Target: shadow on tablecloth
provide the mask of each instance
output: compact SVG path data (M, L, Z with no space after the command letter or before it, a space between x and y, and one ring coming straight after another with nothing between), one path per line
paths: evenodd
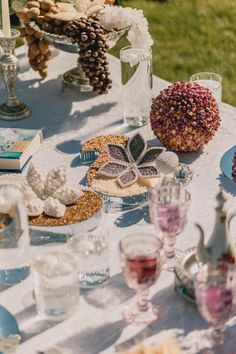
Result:
M76 335L69 338L62 342L58 343L58 347L62 350L62 354L68 352L72 354L97 354L105 350L111 346L117 341L120 336L126 325L126 323L122 320L121 320L111 323L104 324L98 327L87 329Z
M236 196L236 190L235 183L232 181L222 173L221 173L218 178L219 183L219 187L224 189L234 197Z
M117 227L124 228L134 225L138 224L139 222L143 221L146 223L150 224L149 209L150 208L146 205L133 209L122 213L115 221L115 224Z
M135 292L128 287L125 282L122 273L120 273L110 278L109 282L94 289L85 293L84 294L84 298L87 303L93 306L98 308L109 309L114 306L117 306L124 303L134 296Z

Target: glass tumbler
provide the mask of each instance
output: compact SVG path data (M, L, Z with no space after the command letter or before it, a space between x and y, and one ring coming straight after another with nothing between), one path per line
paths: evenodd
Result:
M43 245L32 248L32 266L34 289L37 310L38 314L46 316L48 319L57 321L65 319L75 311L79 300L79 293L78 272L76 263L72 253L67 243L57 242L50 242Z
M128 46L121 49L120 54L121 70L122 92L123 114L124 122L131 126L139 127L147 124L151 107L152 97L152 89L153 85L152 80L152 53L151 48L139 46Z
M190 82L195 82L211 90L215 98L219 106L221 105L222 97L222 77L218 74L210 72L200 72L202 73L197 73L191 76L190 78Z
M70 246L75 257L78 265L79 271L78 275L79 277L79 283L81 288L93 288L109 280L110 274L109 249L109 231L105 228L100 226L95 229L91 231L87 232L81 233L72 237L70 241Z
M0 284L5 285L12 285L23 281L30 274L30 251L28 227L27 216L24 204L23 192L19 186L12 184L1 184L0 187Z

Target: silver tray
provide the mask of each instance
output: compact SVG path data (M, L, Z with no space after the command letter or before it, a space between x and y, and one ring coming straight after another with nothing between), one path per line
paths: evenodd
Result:
M77 62L77 67L73 68L69 70L63 74L62 83L62 91L66 88L72 89L81 93L87 93L93 91L93 87L89 85L89 80L86 76L83 70L79 60ZM49 44L60 50L70 53L79 53L79 46L70 38L64 35L58 35L47 32L43 30L39 27L35 21L31 21L29 24L30 27L40 34L47 40ZM125 27L127 28L112 31L106 34L105 35L106 44L107 44L109 48L112 48L125 33L130 27Z
M45 31L41 29L35 21L31 21L29 24L30 27L40 34L46 39L47 39L50 44L61 50L71 53L78 53L79 49L78 45L74 43L72 39L64 35L58 35L51 33ZM110 32L106 34L105 35L106 44L111 48L116 45L117 41L121 38L129 28L130 27L125 27L124 29L116 30Z
M195 302L194 287L193 280L194 276L198 270L198 266L195 255L196 249L197 248L190 248L180 254L177 258L174 271L175 275L175 290L183 297L192 302Z
M236 152L236 145L234 146L225 152L221 158L220 162L220 166L221 170L226 177L227 177L231 180L233 180L232 177L232 165L234 153Z

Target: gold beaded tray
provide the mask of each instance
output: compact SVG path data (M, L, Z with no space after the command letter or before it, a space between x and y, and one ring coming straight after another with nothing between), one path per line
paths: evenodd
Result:
M29 225L39 227L59 227L60 231L63 226L66 227L70 225L73 231L78 228L87 227L87 226L93 228L97 225L101 216L103 208L103 204L102 200L98 194L88 190L83 192L85 193L79 198L77 203L66 207L66 212L64 216L60 218L56 218L48 216L44 213L36 217L29 217Z

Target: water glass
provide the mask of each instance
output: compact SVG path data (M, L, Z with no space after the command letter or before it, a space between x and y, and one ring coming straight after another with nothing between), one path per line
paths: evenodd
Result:
M206 264L199 267L199 270L195 277L194 283L196 300L197 302L198 308L203 318L212 326L212 330L210 336L212 346L215 347L224 343L224 332L225 324L229 319L235 315L236 291L236 270L235 265L230 265L226 267L214 266L210 264Z
M24 203L23 192L19 186L12 184L1 184L0 187L0 284L7 285L12 285L23 281L30 274L30 249L29 240L28 223L26 211Z
M163 240L163 245L165 268L170 271L173 271L175 263L175 251L174 246L176 242L176 236L182 232L187 222L187 214L190 204L191 197L188 191L183 188L180 184L174 183L176 184L166 184L152 188L150 192L150 200L149 209L151 222L157 230L161 232Z
M126 307L123 313L124 319L129 323L138 323L136 324L148 323L154 321L158 318L158 314L159 306L151 302L148 297L149 293L149 288L154 285L160 274L161 270L161 263L160 250L162 246L162 241L152 235L145 234L145 235L135 233L128 235L121 240L119 246L121 265L126 283L129 287L137 291L136 301L134 301Z
M218 74L210 72L204 72L200 73L196 73L190 77L190 82L195 82L209 89L213 94L219 106L220 106L222 99L222 77Z
M70 249L66 243L55 242L36 247L33 252L32 259L33 280L37 311L39 315L43 315L52 320L63 320L73 313L76 309L79 299L79 289L77 265Z
M96 229L73 236L70 241L70 247L74 255L79 268L79 283L81 288L92 288L105 282L109 279L110 275L109 258L109 231L105 228L99 226Z
M147 124L149 117L152 99L152 89L153 85L152 80L152 53L151 48L138 46L129 46L123 48L120 52L121 71L122 89L123 113L124 122L131 126L139 127Z

